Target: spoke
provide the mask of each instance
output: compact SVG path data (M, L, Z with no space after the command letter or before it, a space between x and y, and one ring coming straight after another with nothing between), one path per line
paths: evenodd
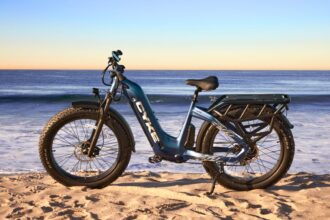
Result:
M113 152L118 152L119 149L115 148L104 148L99 152L109 152L107 153L112 152L115 153Z
M247 166L244 166L244 170L246 170L246 173L249 173L248 168Z
M116 152L112 152L101 154L99 155L105 156L110 155L114 155L117 151ZM117 154L116 153L116 155L117 155Z
M279 145L277 144L275 145L274 145L270 147L264 148L265 147L258 148L264 150L265 150L269 152L276 151L280 151L280 149L276 150L270 148L273 148ZM276 147L276 149L277 149L277 148Z
M267 136L262 138L259 140L258 141L258 142L262 140L264 138L263 142L259 145L263 145L264 142L269 138L270 134L268 135Z
M70 123L66 125L70 126L71 129L75 135L75 136L79 143L80 141L80 140L77 133L75 131L73 127L72 128L72 123Z
M259 164L259 162L258 164L255 160L255 162L258 166L260 173L261 175L263 173ZM257 159L258 161L258 158Z
M67 144L66 145L60 144L62 145L58 144L56 144L60 146L55 146L51 147L54 149L55 148L61 148L70 147L74 147L76 146L69 144L71 145Z
M76 121L73 121L75 130L77 135L77 137L79 141L80 142L81 142L80 139L79 133L76 123Z
M74 138L77 139L75 132L67 125L71 125L69 124L71 123L67 124L66 125L62 127L60 131L61 131Z
M267 174L268 171L271 170L271 168L269 168L263 164L263 162L259 158L256 159L261 162L260 163L256 162L258 165L261 165L264 168ZM262 163L260 164L260 163ZM267 170L267 169L269 169Z
M59 131L61 131L72 137L75 137L75 133L74 135L70 130L68 130L64 127L66 126L62 127L63 128Z
M265 162L269 164L274 165L274 164L268 161L264 160L260 158L261 161L264 162Z
M103 165L101 164L97 158L95 158L95 161L100 165L102 169L105 169Z
M82 162L80 162L79 165L79 170L81 173L82 169Z
M66 137L64 137L59 134L58 133L54 139L61 140L59 141L66 142L68 144L73 145L71 146L76 146L70 142L69 141L64 138Z
M106 164L112 166L112 164L110 164L105 160L101 157L97 157L100 159Z
M86 131L82 122L82 120L79 120L80 124L82 128L82 130L84 134L84 139L86 140L87 139L87 135Z
M67 156L71 156L73 154L71 153L67 154L57 155L56 158L66 157Z
M56 164L60 164L58 165L61 166L61 167L65 165L74 154L73 152L72 154L59 162Z
M259 151L260 151L265 154L270 154L274 153L279 152L282 150L280 149L274 150L264 149L260 149L259 147Z
M105 145L111 144L109 145L116 144L116 146L118 142L116 141L118 140L112 140L114 141L109 140L105 142L102 144Z
M277 141L278 144L280 142L276 139L272 139L274 140L267 139L269 140L264 141L264 143L273 142L273 141Z
M78 165L80 161L78 160L74 165L71 170L71 172L74 172L75 167L78 166Z
M110 154L106 155L98 155L98 158L102 159L103 157L104 159L108 157L115 159L117 158L117 155L113 155Z
M250 164L248 164L248 165L252 172L252 174L256 174L252 168Z
M93 159L92 162L98 171L101 173L101 171L97 165L94 161Z

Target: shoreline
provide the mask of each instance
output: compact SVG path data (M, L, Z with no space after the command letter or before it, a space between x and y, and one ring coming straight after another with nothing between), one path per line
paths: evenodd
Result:
M102 189L90 189L83 187L65 187L53 180L50 176L43 172L19 174L0 175L0 216L4 218L24 218L29 217L39 219L47 218L64 219L70 218L91 219L183 219L200 218L217 219L221 218L234 219L291 219L309 219L313 218L324 219L330 215L330 204L326 201L330 201L330 174L320 175L300 172L295 174L288 174L277 184L265 190L260 189L243 192L229 190L217 184L213 195L209 196L205 194L211 188L211 179L207 174L162 172L158 173L147 171L140 171L136 172L127 172L109 186Z

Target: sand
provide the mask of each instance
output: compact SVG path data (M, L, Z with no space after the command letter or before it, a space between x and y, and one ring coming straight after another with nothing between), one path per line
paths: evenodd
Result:
M330 219L330 175L317 175L302 173L288 175L277 184L265 190L254 190L246 192L240 192L226 189L216 184L215 193L209 197L205 193L211 188L210 179L206 174L155 173L143 171L145 172L126 173L111 185L102 189L90 189L82 187L65 187L59 184L46 174L40 173L34 173L15 175L0 176L0 219L8 218L13 219Z

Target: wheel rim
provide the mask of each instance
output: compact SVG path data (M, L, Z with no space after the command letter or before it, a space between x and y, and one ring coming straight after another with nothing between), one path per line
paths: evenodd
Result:
M120 152L118 139L110 127L105 124L103 126L93 154L95 155L91 158L87 156L89 140L87 140L91 137L92 131L96 124L96 120L91 118L81 119L73 119L59 128L53 139L52 148L52 158L58 170L73 178L82 178L87 182L102 178L114 169L119 157Z

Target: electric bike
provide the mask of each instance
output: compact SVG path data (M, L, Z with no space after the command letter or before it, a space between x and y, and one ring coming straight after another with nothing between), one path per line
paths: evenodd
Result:
M124 73L125 67L119 63L122 52L118 50L112 52L102 76L102 83L110 87L102 99L98 89L94 88L93 92L99 98L96 102L86 101L73 102L71 107L60 112L51 118L44 128L40 137L39 150L41 160L47 172L57 181L66 186L84 186L94 188L102 188L116 180L124 171L129 163L132 152L136 152L134 137L129 125L120 113L111 107L111 103L116 100L116 94L120 89L132 108L154 152L154 156L149 158L149 162L156 163L166 160L176 163L183 163L189 160L199 161L213 180L212 191L216 182L225 187L236 190L249 190L259 188L265 188L279 181L288 170L294 157L294 140L291 130L293 126L286 117L285 113L291 98L286 94L222 95L207 108L197 105L199 92L215 90L219 85L217 76L212 76L202 79L186 79L186 84L196 87L188 112L179 135L175 138L164 131L155 116L147 97L139 85L125 77ZM195 127L192 123L192 117L203 121L196 136ZM106 82L106 77L109 72L110 80Z

